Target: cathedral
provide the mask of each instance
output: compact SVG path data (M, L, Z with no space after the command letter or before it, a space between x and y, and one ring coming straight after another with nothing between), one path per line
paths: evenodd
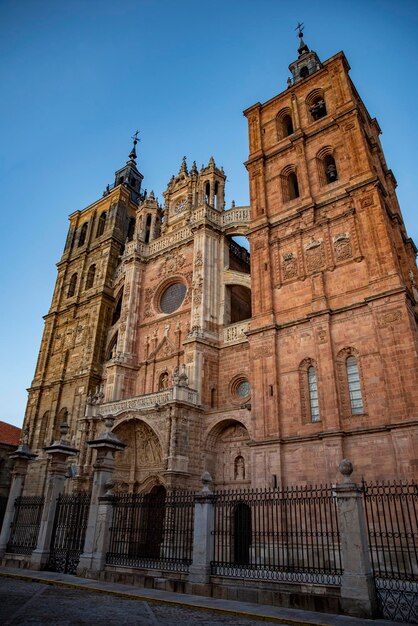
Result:
M87 443L103 431L103 417L114 415L113 432L127 447L117 454L114 478L117 492L146 493L156 489L197 489L203 471L209 471L217 489L335 482L341 458L349 458L354 463L356 479L418 478L418 339L417 326L418 278L413 241L407 235L396 195L396 179L384 160L378 122L370 116L350 78L348 61L342 51L323 62L305 43L301 32L297 59L289 65L291 74L286 89L263 104L258 102L244 111L249 131L248 170L250 205L224 207L226 173L213 157L200 168L183 160L177 175L170 177L161 205L153 193L145 193L136 150L136 134L128 160L95 203L71 214L69 229L45 326L34 378L30 388L24 426L29 432L29 444L38 457L30 465L25 494L42 494L48 465L44 448L60 437L60 425L68 423L71 442L80 452L69 469L68 491L90 489L93 458Z

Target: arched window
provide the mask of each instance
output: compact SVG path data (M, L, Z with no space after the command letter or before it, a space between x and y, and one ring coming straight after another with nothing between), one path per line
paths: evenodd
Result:
M78 243L78 247L81 247L85 243L88 225L88 224L86 221L82 226L80 232Z
M310 366L307 371L308 379L309 394L310 408L311 421L314 422L320 421L317 380L316 371L314 367Z
M354 356L349 356L346 360L346 370L351 410L352 415L360 415L364 413L362 394L361 389L359 371L357 361Z
M321 420L320 415L319 396L317 374L317 364L312 358L306 358L299 364L299 381L300 389L301 411L302 423L306 424L318 422Z
M289 165L283 169L281 173L283 202L287 202L297 198L300 196L300 192L298 179L296 171L296 167L293 165Z
M89 289L93 286L95 277L96 269L96 265L94 264L90 266L90 267L87 274L85 286L85 289Z
M327 184L334 182L338 179L338 174L334 158L332 155L327 155L324 160L324 164L325 176Z
M122 302L123 296L123 291L122 291L119 296L117 300L112 319L111 325L113 325L119 320L121 313Z
M109 360L113 359L116 355L117 351L118 333L116 332L114 336L112 338L109 344L107 352L107 360Z
M151 234L151 224L152 218L151 214L148 214L146 218L145 233L144 237L144 241L145 243L149 243Z
M61 439L61 435L60 428L62 424L67 423L68 423L68 411L66 407L62 407L59 412L56 418L54 426L53 439L57 440Z
M318 152L316 157L318 166L319 177L321 186L325 186L338 180L338 173L334 156L334 149L330 146L325 146Z
M309 69L307 66L303 66L300 70L299 74L301 78L305 78L309 76Z
M288 177L287 183L288 185L288 194L289 200L291 200L299 197L300 193L299 192L299 188L297 176L295 172L291 172Z
M128 241L132 241L133 239L134 234L135 230L135 218L131 217L133 218L130 218L128 226L127 239Z
M215 208L219 208L218 205L219 201L218 197L219 187L218 183L216 180L214 187L214 206Z
M312 117L315 121L320 119L326 116L327 114L326 105L324 99L320 97L318 97L310 107L310 112Z
M316 121L326 116L327 114L327 109L325 100L323 92L321 89L316 89L307 96L306 102L310 116L312 121Z
M67 296L67 297L71 297L74 296L76 289L78 275L75 272L71 277L68 289Z
M294 130L293 127L293 123L292 119L290 115L286 115L283 119L282 123L283 127L283 131L285 136L289 136L293 134Z
M97 229L96 236L97 237L101 236L104 232L106 223L107 216L106 212L102 212L99 218L98 223Z
M49 422L49 418L50 414L47 410L43 415L40 424L37 445L35 446L39 449L40 449L47 445L46 436L47 431Z
M282 139L293 134L294 132L293 122L291 114L291 109L287 107L279 112L277 116L276 120L278 139Z
M208 181L205 186L205 201L208 205L210 201L210 184Z
M362 415L367 413L367 398L363 397L361 379L361 365L358 353L356 349L352 347L345 347L337 355L336 361L339 398L341 417L348 419L355 415Z

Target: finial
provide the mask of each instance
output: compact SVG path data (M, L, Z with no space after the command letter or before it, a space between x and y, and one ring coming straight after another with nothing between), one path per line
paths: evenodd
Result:
M129 155L129 158L130 160L135 162L137 157L136 150L136 146L140 140L138 137L139 131L137 130L132 137L133 143L133 147Z
M344 479L344 483L350 483L351 481L351 475L353 472L353 464L347 459L343 459L340 463L338 468L341 474L343 475Z
M193 162L190 172L192 174L197 174L198 170L197 171L196 161L193 161Z
M182 161L181 166L179 172L179 174L184 173L187 175L188 173L187 165L186 161L187 157L185 156L184 155Z
M215 167L215 161L212 155L209 160L209 164L207 165Z

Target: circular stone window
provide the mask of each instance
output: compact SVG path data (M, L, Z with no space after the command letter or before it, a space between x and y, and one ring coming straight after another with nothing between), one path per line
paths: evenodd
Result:
M164 290L160 298L160 308L162 312L168 314L173 312L178 309L181 305L183 301L186 294L187 289L185 284L178 282L170 285Z
M251 394L251 387L249 382L246 377L241 375L232 380L230 384L230 390L231 394L236 401L241 402L249 398Z
M236 387L235 392L238 397L243 398L244 398L250 395L251 388L250 387L250 383L246 380L242 380Z

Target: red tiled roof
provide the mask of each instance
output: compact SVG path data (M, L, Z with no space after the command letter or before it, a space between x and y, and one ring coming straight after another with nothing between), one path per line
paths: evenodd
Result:
M0 443L16 446L18 446L21 432L21 429L5 422L0 421Z

